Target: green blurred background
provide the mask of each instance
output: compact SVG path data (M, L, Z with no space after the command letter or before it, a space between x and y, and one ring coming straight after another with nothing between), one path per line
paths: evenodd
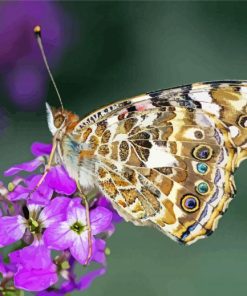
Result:
M92 2L58 2L75 21L72 33L76 36L73 46L67 48L62 60L53 71L64 99L64 105L81 116L107 103L148 91L201 81L223 79L247 79L247 3L240 2ZM129 295L141 296L214 295L245 295L247 288L247 184L246 180L247 164L243 163L236 174L237 196L220 222L219 227L214 235L189 247L180 246L154 229L136 227L129 223L123 223L117 226L117 230L108 242L111 252L108 261L108 272L104 277L97 279L85 294L89 296L112 295L124 296ZM38 112L21 112L8 102L8 93L1 87L1 105L8 114L8 126L1 135L0 146L1 159L0 166L1 172L12 164L31 159L29 148L33 141L49 142L51 138L47 127L44 103ZM50 105L59 106L54 91L51 86L46 97Z

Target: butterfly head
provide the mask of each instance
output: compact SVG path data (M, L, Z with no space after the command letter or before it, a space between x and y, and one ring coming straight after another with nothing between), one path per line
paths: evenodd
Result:
M49 104L47 102L46 104L47 112L47 116L48 126L53 136L54 135L59 131L64 133L69 129L70 129L75 126L78 122L79 119L78 116L66 110L60 108L58 109L51 108Z

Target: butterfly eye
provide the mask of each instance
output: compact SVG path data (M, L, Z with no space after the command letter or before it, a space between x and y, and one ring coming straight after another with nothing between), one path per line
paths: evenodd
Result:
M181 201L181 205L183 209L184 210L191 213L197 211L199 208L200 203L198 198L197 197L190 194L188 194L183 197Z
M245 115L243 115L239 117L238 121L238 125L244 128L247 128L247 116Z
M194 148L192 153L195 158L201 160L208 160L212 157L213 151L211 147L204 145L200 145Z
M54 120L54 124L56 128L60 128L62 125L65 119L65 117L61 114L60 114L56 116Z
M199 181L199 183L198 181L195 188L198 193L202 195L204 195L208 193L209 191L209 187L208 183L207 183L203 181Z

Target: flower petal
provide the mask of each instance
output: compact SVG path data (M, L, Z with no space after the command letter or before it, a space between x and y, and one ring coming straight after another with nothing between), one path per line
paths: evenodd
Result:
M42 158L38 157L33 160L13 166L4 172L4 176L11 176L16 174L22 171L32 172L36 170L41 164L43 164Z
M85 275L82 276L82 277L77 285L78 290L82 291L88 289L89 287L96 278L105 274L106 273L106 269L105 268L101 268L90 272Z
M23 237L26 228L24 224L25 220L22 216L18 215L19 216L6 217L8 216L2 217L0 217L0 247L3 247L17 241Z
M14 190L15 191L10 192L8 195L8 197L10 201L16 201L22 199L26 199L30 191L30 190L22 185L18 185Z
M70 203L68 207L67 214L67 220L69 224L69 225L73 225L76 221L80 221L83 225L86 225L86 212L85 207L81 205L81 198L73 198Z
M42 291L38 293L37 292L36 296L64 296L64 293L60 291Z
M62 221L64 222L54 223L46 229L43 235L44 241L47 247L57 250L64 250L68 248L72 245L75 238L77 236L75 232L74 232L70 229L70 225L66 222L68 221Z
M26 269L25 268L20 266L18 272L15 274L14 279L14 283L15 287L21 289L29 291L41 291L47 289L58 281L58 276L56 270L56 266L55 264L51 264L50 266L44 269L34 269L30 270Z
M102 195L97 199L96 205L98 206L102 206L108 209L112 212L113 215L112 220L113 223L119 223L123 221L123 219L117 212L113 207L111 203L107 198Z
M4 278L9 278L13 277L14 273L15 271L16 273L16 265L11 263L4 263L3 257L4 256L0 255L0 272Z
M48 187L45 179L41 185L40 185L38 189L33 192L33 190L38 183L39 181L42 177L42 175L38 174L40 175L35 175L28 178L24 181L24 182L26 186L20 185L16 186L16 187L13 192L10 192L8 196L11 201L14 201L23 199L27 199L27 198L31 192L31 194L28 203L32 202L40 205L44 205L44 206L49 204L53 193L53 190L49 187Z
M39 217L39 221L42 223L45 228L49 227L50 225L54 223L59 222L66 219L67 209L71 199L67 197L64 197L60 196L62 197L57 197L53 199L49 205L44 208Z
M34 156L37 156L50 155L52 149L52 145L51 144L47 144L39 142L34 142L31 146L31 151Z
M25 247L22 249L11 252L9 255L11 262L20 265L27 270L40 269L45 269L51 265L52 263L51 256L51 252L46 246L43 241L34 240L34 242L29 246Z
M81 235L76 235L73 243L70 249L72 255L79 263L84 264L86 263L88 256L89 249L88 240L88 233L89 232L85 231L80 234ZM92 236L92 253L94 252L95 246L95 240Z
M93 258L92 259L97 262L101 264L105 264L106 260L105 250L106 246L106 242L102 239L96 239L95 244L95 250L93 254Z
M48 174L47 173L46 181L49 187L61 194L71 195L72 194L76 191L76 185L75 181L71 178L69 176L63 166L54 166L56 167L52 167Z
M50 252L44 244L43 240L35 240L31 245L20 250L15 251L9 254L10 259L11 263L17 264L18 270L14 277L15 287L26 290L31 291L40 291L45 289L56 283L58 279L57 273L56 266L52 261Z
M110 224L112 219L112 212L107 209L103 207L98 207L92 210L91 209L90 216L91 226L93 235L95 235L108 229L106 228L111 225Z
M77 289L77 286L73 278L72 280L63 282L61 285L60 291L62 294L63 295L68 295L66 294L72 291Z

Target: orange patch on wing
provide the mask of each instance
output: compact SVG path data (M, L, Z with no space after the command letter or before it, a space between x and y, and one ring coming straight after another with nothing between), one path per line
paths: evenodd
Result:
M105 181L107 182L101 182L101 185L105 191L107 195L108 195L112 198L116 197L117 193L118 193L116 188L114 184L110 181Z
M164 218L163 218L166 224L174 224L176 222L176 218L173 208L174 205L173 204L170 200L165 200L163 203L166 209L165 213Z
M118 203L119 205L125 208L127 206L125 202L123 200L119 200Z
M89 159L94 157L94 153L93 150L82 150L80 153L79 157L80 159L81 160L86 158Z
M88 136L92 133L92 129L91 128L87 128L87 130L85 130L85 131L82 135L82 142L85 142L88 138Z
M122 195L125 199L128 204L133 204L138 196L139 195L137 191L134 189L121 189L120 191Z
M121 186L125 187L123 186L127 186L130 184L127 182L119 176L117 174L110 172L111 176L111 177L113 181L116 186Z

